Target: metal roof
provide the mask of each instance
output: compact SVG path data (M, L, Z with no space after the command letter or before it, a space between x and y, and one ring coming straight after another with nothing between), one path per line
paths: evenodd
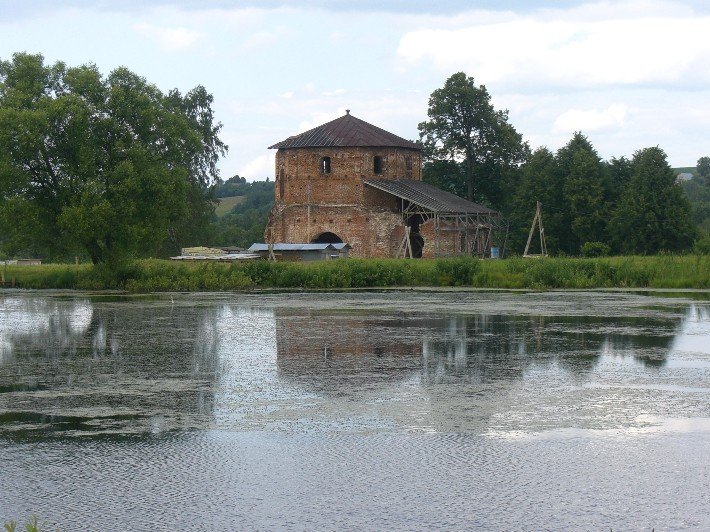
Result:
M345 243L274 243L274 251L311 251L313 250L320 251L329 249L340 250L346 247L352 247ZM268 251L269 247L268 243L255 243L247 250L251 252Z
M421 150L421 146L417 143L407 140L350 115L348 110L346 115L305 132L288 138L269 147L269 149L280 149L314 147L395 147Z
M469 201L435 187L424 182L410 179L389 180L385 179L369 179L364 181L365 184L406 200L433 212L457 214L491 214L498 215L498 212L481 205Z

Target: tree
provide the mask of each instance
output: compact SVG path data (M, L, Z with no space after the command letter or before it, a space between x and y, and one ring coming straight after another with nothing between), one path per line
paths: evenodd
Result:
M570 252L577 254L584 243L589 242L606 241L606 233L604 203L603 178L599 159L592 153L584 149L578 149L572 153L572 165L564 183L563 192L569 215L571 233L569 240L571 245Z
M555 178L553 184L561 190L562 196L560 203L556 206L559 210L559 224L556 228L560 250L570 254L579 254L581 245L588 241L606 241L606 230L601 211L604 203L604 165L590 142L581 132L576 132L568 143L558 151L555 157Z
M28 216L33 246L41 246L48 257L62 257L82 251L94 262L114 261L129 256L154 254L166 245L174 249L206 229L213 210L211 186L218 178L216 163L227 148L218 137L222 124L215 123L211 107L213 99L202 86L182 95L175 89L166 94L126 68L118 68L104 78L93 64L69 68L62 62L46 66L42 56L21 53L0 64L0 215L7 215L10 209Z
M528 146L508 121L508 111L496 111L491 103L491 98L485 86L477 86L473 78L460 71L447 79L443 87L434 91L429 99L428 120L419 124L420 137L424 144L425 156L428 161L443 160L463 165L463 173L467 198L499 206L511 171L519 166L529 154Z
M611 224L611 230L618 248L627 253L653 254L662 250L673 251L681 251L689 249L696 235L696 230L690 220L690 207L680 187L675 181L675 174L668 164L665 152L657 147L642 149L635 153L632 161L633 171L631 179L619 202Z
M710 184L710 157L705 156L700 158L697 162L697 166L696 166L698 174L704 179L709 186Z
M608 207L613 209L627 187L633 172L632 161L623 156L618 158L613 157L608 161L604 163L605 170L604 175L604 183L605 197Z
M537 201L541 202L542 206L541 211L548 249L552 250L557 248L560 220L561 189L554 183L555 171L555 162L554 155L545 147L535 150L529 160L523 165L517 187L510 203L509 216L510 222L509 245L512 252L523 252L535 211Z

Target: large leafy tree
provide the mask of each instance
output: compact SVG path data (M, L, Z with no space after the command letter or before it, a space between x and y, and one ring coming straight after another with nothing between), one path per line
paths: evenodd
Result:
M665 152L657 146L637 151L632 160L633 172L629 183L621 197L611 224L611 231L618 248L625 253L653 254L662 250L679 251L686 250L691 246L697 231L691 221L689 204L676 180L676 176L668 164Z
M0 64L0 215L20 226L3 244L18 247L30 243L50 257L60 257L83 252L94 262L113 261L129 256L153 254L188 242L207 226L213 209L209 188L218 178L216 163L227 148L218 137L221 125L215 122L211 106L213 97L201 86L183 95L175 90L165 94L141 77L124 68L118 68L104 78L93 64L69 68L63 62L45 66L42 56L22 53Z
M452 172L452 177L462 190L454 190L470 199L498 206L502 204L507 183L518 167L530 153L521 136L508 121L508 112L496 110L491 103L491 98L485 86L477 86L473 78L460 71L448 78L443 87L434 91L430 96L428 110L428 120L419 124L420 137L424 145L427 162L444 161L454 165L461 165L462 172ZM443 165L424 167L433 171L443 169ZM436 176L437 184L441 185L443 176Z

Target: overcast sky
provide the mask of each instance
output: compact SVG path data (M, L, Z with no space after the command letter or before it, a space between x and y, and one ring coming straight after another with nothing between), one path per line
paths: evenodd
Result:
M533 147L544 145L556 151L579 129L589 137L603 158L633 154L636 149L658 145L666 151L673 166L694 165L700 156L710 155L710 2L706 0L668 1L642 0L593 2L534 0L431 1L417 0L335 0L263 1L192 0L181 2L155 1L0 1L0 58L7 59L16 51L41 52L50 63L60 59L71 65L94 62L105 74L123 64L165 90L177 88L184 92L201 83L214 95L216 116L224 125L222 137L231 149L221 165L223 179L238 173L250 180L273 177L273 152L267 146L341 115L347 107L356 116L408 139L418 139L417 124L426 119L428 96L454 72L463 71L488 87L496 107L510 109L510 121Z

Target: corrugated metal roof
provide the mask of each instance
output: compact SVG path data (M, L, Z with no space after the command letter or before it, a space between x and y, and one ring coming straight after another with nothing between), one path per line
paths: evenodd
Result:
M498 212L481 205L469 201L420 181L409 179L390 180L382 179L368 179L363 182L368 185L409 201L431 211L440 213L467 214L499 214Z
M320 251L328 249L340 250L346 247L351 247L345 243L274 243L274 251L311 251L313 250ZM268 251L269 245L265 243L255 243L247 250L251 252Z
M348 113L332 121L300 134L292 136L269 147L269 149L280 149L314 147L396 147L420 150L421 146L416 143L400 137L353 116Z

